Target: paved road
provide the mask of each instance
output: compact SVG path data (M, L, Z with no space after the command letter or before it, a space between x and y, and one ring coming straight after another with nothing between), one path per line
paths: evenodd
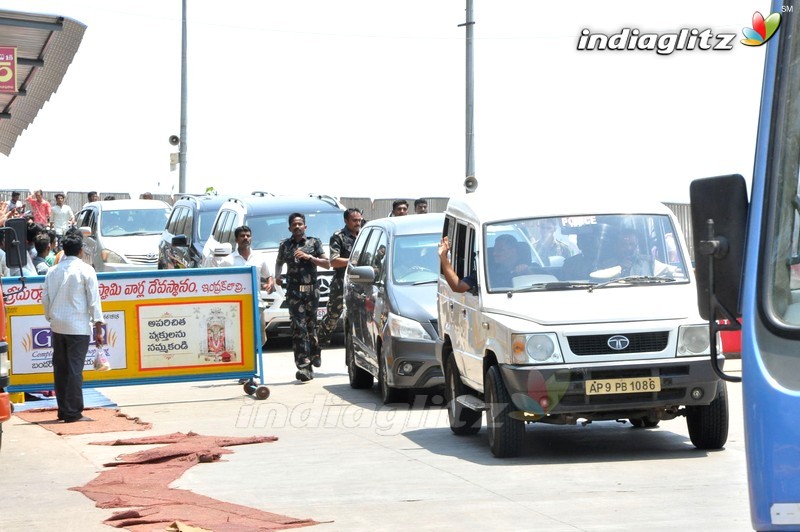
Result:
M727 448L718 452L700 452L691 445L683 418L663 423L656 429L635 429L627 424L604 422L572 427L529 425L525 453L516 459L497 460L489 452L485 429L473 437L455 437L448 428L446 414L435 397L408 407L383 407L374 391L352 390L348 384L342 347L326 351L315 381L297 385L288 344L279 344L264 354L266 381L272 392L268 401L253 401L234 380L101 388L124 412L154 424L150 431L63 437L13 419L6 427L0 461L0 477L5 488L0 513L0 530L113 530L100 524L112 511L95 508L82 494L66 489L89 482L106 463L125 450L87 444L97 440L192 431L202 434L223 436L278 435L276 443L239 446L221 462L194 466L172 486L275 513L325 522L313 530L430 530L659 531L688 530L721 531L751 530L747 496L740 385L729 385L731 425ZM734 360L728 369L741 367Z

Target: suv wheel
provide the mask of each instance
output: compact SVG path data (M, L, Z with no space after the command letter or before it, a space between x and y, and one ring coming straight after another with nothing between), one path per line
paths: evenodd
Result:
M721 449L727 441L728 429L728 411L726 382L720 381L716 398L709 405L691 406L686 406L686 414L687 426L691 441L699 449Z
M468 393L466 388L461 381L457 366L452 353L450 353L445 360L445 398L447 402L448 415L451 431L457 435L473 435L480 431L482 418L482 413L468 408L455 401L457 397Z
M356 389L366 389L371 387L373 383L373 376L368 372L361 368L356 364L353 343L352 334L349 330L345 330L345 354L348 371L349 380L351 388Z
M522 447L525 431L524 420L513 418L510 414L515 410L499 370L497 366L491 366L486 373L484 381L487 406L487 424L490 448L495 457L500 458L510 457L519 455Z

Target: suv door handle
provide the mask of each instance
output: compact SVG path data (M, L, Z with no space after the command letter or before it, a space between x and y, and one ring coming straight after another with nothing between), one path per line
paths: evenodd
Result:
M454 304L451 300L449 303L449 309L452 311L454 307Z

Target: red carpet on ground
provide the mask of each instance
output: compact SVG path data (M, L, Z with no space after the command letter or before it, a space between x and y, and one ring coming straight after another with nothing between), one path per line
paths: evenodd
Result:
M280 530L315 525L314 520L293 518L220 501L185 490L173 489L167 487L188 469L201 462L214 462L223 454L233 453L226 446L272 442L278 439L272 436L235 438L197 435L191 432L93 443L100 445L168 444L163 447L122 455L114 462L103 465L111 468L104 471L94 480L82 487L71 488L94 500L99 508L126 508L105 521L106 525L138 532L166 529L178 522L217 532L235 532Z
M146 423L135 417L130 417L121 413L118 409L104 408L88 408L83 411L85 416L90 417L93 421L82 421L71 423L63 423L57 419L57 409L52 408L37 409L15 412L16 416L25 421L36 424L59 435L72 435L137 430L146 430L151 428L151 423Z

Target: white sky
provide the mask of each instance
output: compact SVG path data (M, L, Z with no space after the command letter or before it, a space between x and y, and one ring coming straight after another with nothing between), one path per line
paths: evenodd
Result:
M188 75L187 192L200 192L211 185L223 194L267 190L277 193L322 192L338 196L404 197L449 196L461 193L465 170L465 30L465 0L188 0ZM575 192L587 182L652 192L661 201L688 202L688 186L693 178L733 173L751 176L765 48L749 48L739 44L742 27L749 26L754 10L769 14L768 1L594 1L474 0L475 36L475 166L480 190L496 188L505 193ZM180 132L181 0L3 0L0 9L65 15L89 26L81 46L58 91L18 140L9 157L0 155L1 188L177 192L179 172L169 172L169 136ZM580 52L576 50L581 28L612 35L627 25L645 32L674 33L685 27L737 34L732 51L686 51L662 57L652 51Z

